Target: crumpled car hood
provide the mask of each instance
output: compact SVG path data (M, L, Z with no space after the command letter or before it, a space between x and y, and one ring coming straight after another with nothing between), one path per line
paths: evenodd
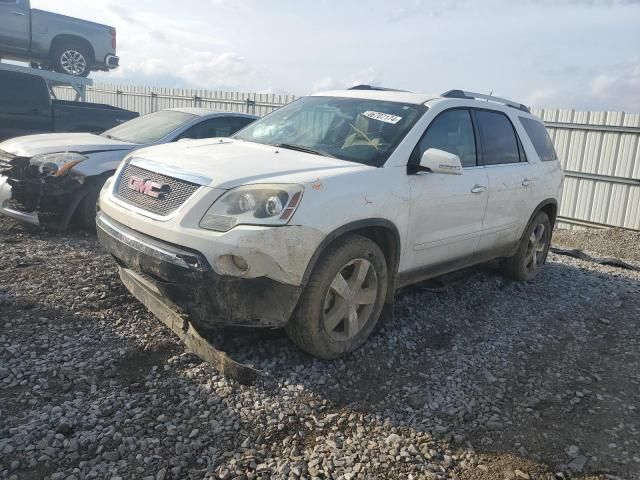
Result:
M43 134L18 137L0 143L0 149L13 155L21 157L32 157L36 155L69 151L82 153L93 152L119 150L130 150L140 146L140 145L107 138L102 136L88 133L53 133L51 134Z

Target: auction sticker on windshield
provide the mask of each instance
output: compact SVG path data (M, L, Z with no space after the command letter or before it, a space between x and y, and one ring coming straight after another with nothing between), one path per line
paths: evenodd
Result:
M403 118L401 117L390 114L372 111L365 111L362 115L366 116L366 117L380 121L392 124L397 124Z

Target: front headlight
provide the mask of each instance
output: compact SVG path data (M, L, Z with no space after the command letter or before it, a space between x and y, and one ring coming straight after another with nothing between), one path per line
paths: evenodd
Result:
M238 225L286 225L300 203L304 189L301 185L291 184L265 184L263 185L249 185L238 187L223 194L209 209L200 221L200 227L211 230L225 232Z
M31 160L31 164L37 166L40 172L41 173L56 176L63 176L72 168L79 163L87 159L87 156L76 152L58 152L60 153L55 153L39 155L34 156Z

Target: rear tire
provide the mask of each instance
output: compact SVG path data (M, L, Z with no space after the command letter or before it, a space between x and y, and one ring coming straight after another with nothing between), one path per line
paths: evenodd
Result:
M357 235L348 235L338 240L324 252L315 267L291 319L285 328L290 339L301 349L317 357L325 359L333 359L349 353L363 344L375 327L380 317L386 296L388 280L388 271L385 257L379 246L370 239Z
M529 225L523 237L520 245L515 255L505 260L503 268L505 275L515 280L522 281L534 280L542 266L546 261L547 256L551 240L551 223L547 214L540 211Z
M66 42L68 43L62 43L54 47L51 60L53 68L56 72L81 77L87 77L91 71L91 57L90 53L86 47L80 44Z

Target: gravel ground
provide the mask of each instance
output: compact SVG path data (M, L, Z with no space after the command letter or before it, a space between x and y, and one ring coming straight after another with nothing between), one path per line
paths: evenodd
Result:
M235 358L252 364L264 372L258 384L247 388L225 378L192 355L120 285L112 259L100 251L95 237L74 231L62 236L41 233L6 219L0 219L0 478L53 479L111 478L176 479L330 478L339 479L387 478L488 480L640 478L640 274L553 254L536 282L521 284L504 280L490 265L445 277L446 290L436 293L421 284L398 292L396 322L378 331L362 349L342 361L318 361L298 351L280 331L229 330L218 334L217 342ZM626 238L638 251L640 237ZM571 236L580 248L580 233Z
M640 233L628 230L616 229L600 230L593 229L589 230L559 230L554 235L554 242L565 247L572 248L576 248L597 253L602 256L607 256L633 260L640 262Z

